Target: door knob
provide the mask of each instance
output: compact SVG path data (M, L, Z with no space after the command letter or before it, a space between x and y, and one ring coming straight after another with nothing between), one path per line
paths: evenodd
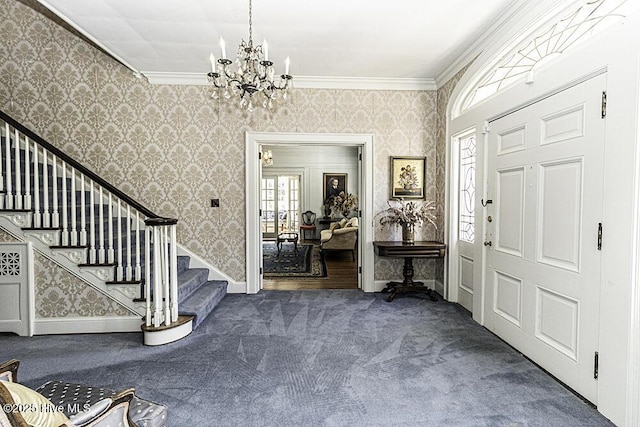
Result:
M484 246L488 246L490 247L492 246L492 242L490 241L485 241L484 244Z

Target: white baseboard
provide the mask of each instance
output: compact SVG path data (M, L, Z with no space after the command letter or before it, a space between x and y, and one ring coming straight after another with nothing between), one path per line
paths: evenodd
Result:
M246 294L247 292L247 287L246 282L229 282L227 289L227 293L242 293Z
M141 332L142 318L134 316L110 316L106 317L82 317L48 318L36 318L34 324L34 335L63 334L86 333L130 332Z

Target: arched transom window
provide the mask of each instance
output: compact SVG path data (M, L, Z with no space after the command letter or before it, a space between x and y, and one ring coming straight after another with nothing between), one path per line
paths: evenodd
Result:
M571 11L552 21L553 23L540 28L530 36L523 39L516 47L495 56L503 59L493 63L469 91L461 104L461 113L515 82L523 79L539 64L559 55L581 42L613 24L625 16L630 4L639 0L588 0L581 2Z

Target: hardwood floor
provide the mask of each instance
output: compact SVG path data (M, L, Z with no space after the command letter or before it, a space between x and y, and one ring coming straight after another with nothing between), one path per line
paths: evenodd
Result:
M345 251L327 251L324 255L327 268L327 277L321 278L290 278L286 277L278 278L269 278L263 280L263 290L294 290L317 289L357 289L357 267L357 252L356 255L356 261L353 261L351 252ZM304 241L309 244L312 241Z

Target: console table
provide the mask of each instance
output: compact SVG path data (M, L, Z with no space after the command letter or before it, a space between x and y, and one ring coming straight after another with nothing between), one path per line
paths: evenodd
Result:
M445 256L446 246L444 243L432 241L417 241L411 244L394 241L374 241L374 252L381 257L395 257L404 259L403 276L404 278L402 282L388 282L382 292L384 293L391 292L387 299L388 302L393 301L397 294L408 292L423 292L427 294L431 300L436 301L437 297L433 294L432 290L426 287L423 282L413 280L414 273L413 262L413 258L440 258Z

